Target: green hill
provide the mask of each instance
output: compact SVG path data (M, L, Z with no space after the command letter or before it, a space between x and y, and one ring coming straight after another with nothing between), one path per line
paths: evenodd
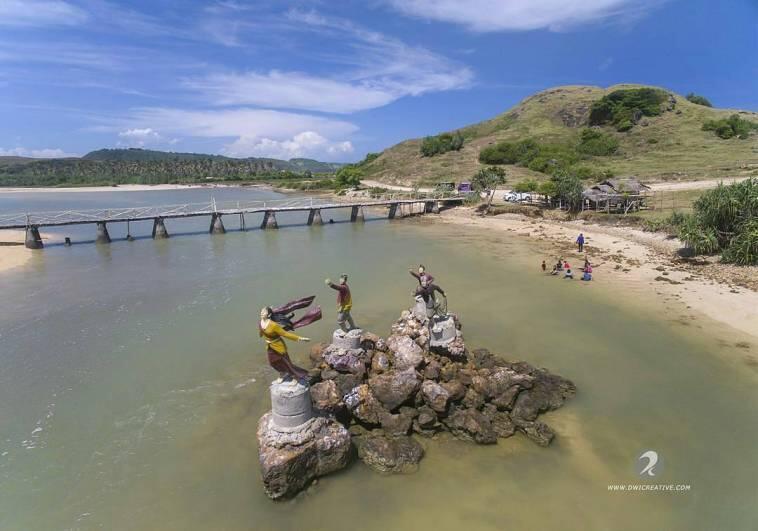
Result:
M547 147L541 164L506 164L509 183L525 178L546 179L548 174L528 167L543 169L551 163L561 163L550 158L564 154L572 168L596 175L607 172L617 175L635 175L645 180L688 179L756 174L758 170L758 134L754 131L746 137L721 138L711 130L702 130L706 122L726 119L735 114L754 124L758 124L758 113L711 108L690 102L684 97L659 88L639 85L617 85L606 89L592 86L564 86L543 91L527 98L508 111L489 120L440 135L444 142L459 133L463 136L463 146L455 145L448 151L430 156L422 156L422 146L429 153L430 138L408 140L387 149L376 158L362 165L364 178L397 184L429 184L437 182L466 180L484 165L479 160L481 149L497 147L499 143L528 140ZM610 155L591 155L592 149L578 149L584 131L589 127L593 123L592 131L598 132L615 147ZM652 96L652 101L645 100L643 96Z
M267 158L251 158L239 159L217 155L165 152L133 148L129 149L103 149L91 152L80 158L52 159L38 159L18 157L0 157L0 186L48 186L181 183L204 182L209 180L230 181L245 181L302 178L307 171L313 174L331 174L344 165L339 163L329 163L308 159L293 159L289 161Z

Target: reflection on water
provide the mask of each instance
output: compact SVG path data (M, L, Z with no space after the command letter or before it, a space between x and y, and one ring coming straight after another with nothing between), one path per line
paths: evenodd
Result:
M524 244L503 234L488 243L463 229L408 222L339 223L322 227L293 226L276 232L253 231L207 235L207 220L187 221L182 230L197 233L154 242L149 239L98 246L51 247L36 255L28 272L3 275L0 328L0 528L7 529L368 529L659 529L749 529L757 519L755 477L758 472L755 379L722 360L709 338L676 334L669 325L611 303L593 287L542 277ZM258 473L255 430L258 417L269 407L267 387L272 376L255 330L258 308L314 293L324 309L324 320L308 328L309 337L328 338L335 318L333 292L323 287L323 278L349 272L355 301L354 314L364 327L385 335L415 286L406 269L424 262L450 296L451 309L461 314L468 343L547 367L575 381L579 394L563 408L544 417L559 433L553 445L545 450L518 436L486 448L449 439L423 440L427 454L417 475L380 477L359 463L320 482L294 502L272 503L263 494ZM610 493L608 483L635 483L634 462L641 449L655 449L667 459L662 483L691 483L690 493ZM99 195L97 201L191 202L181 191L169 197L125 198L125 193ZM307 346L293 345L294 358L305 364Z

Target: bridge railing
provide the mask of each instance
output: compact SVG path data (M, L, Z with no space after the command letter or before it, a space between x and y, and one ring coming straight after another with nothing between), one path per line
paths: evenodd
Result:
M436 193L392 192L375 196L304 197L267 200L243 201L230 200L217 202L214 197L208 202L155 206L68 210L62 211L20 212L0 214L0 228L72 224L77 223L114 222L141 219L183 217L246 212L283 209L301 209L331 207L342 205L347 206L361 204L379 204L395 201L422 201L452 198L449 194Z

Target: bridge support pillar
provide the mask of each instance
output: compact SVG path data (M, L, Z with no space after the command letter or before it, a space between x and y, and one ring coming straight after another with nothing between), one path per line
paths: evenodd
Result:
M435 200L433 201L426 201L425 204L424 213L430 213L439 214L440 211L439 206L439 202Z
M111 243L111 239L108 232L106 222L97 222L96 234L96 238L95 243L98 244L107 244Z
M278 229L278 224L276 220L274 211L265 211L263 220L261 224L261 229Z
M308 219L307 225L323 225L323 221L321 215L321 209L310 209Z
M359 206L353 206L351 210L351 222L355 222L358 221L362 222L365 221L363 210L363 206L357 205Z
M212 234L224 234L226 231L222 219L222 215L217 213L212 214L210 227L209 232Z
M160 217L156 217L154 221L152 232L152 239L164 239L170 237L167 231L164 223L164 219Z
M389 212L388 219L393 219L397 216L398 206L399 208L399 203L391 203L389 208Z
M37 226L29 226L26 228L25 243L25 247L29 249L42 249L44 246Z

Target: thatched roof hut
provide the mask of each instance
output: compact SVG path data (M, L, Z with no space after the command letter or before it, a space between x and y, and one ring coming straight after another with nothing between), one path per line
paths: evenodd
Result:
M598 208L601 203L605 205L604 208L610 209L612 204L616 208L623 208L625 211L629 209L630 202L636 202L636 208L643 204L643 198L651 188L635 178L631 177L626 178L617 178L607 179L584 190L583 193L583 198L590 203L594 203L594 207Z

